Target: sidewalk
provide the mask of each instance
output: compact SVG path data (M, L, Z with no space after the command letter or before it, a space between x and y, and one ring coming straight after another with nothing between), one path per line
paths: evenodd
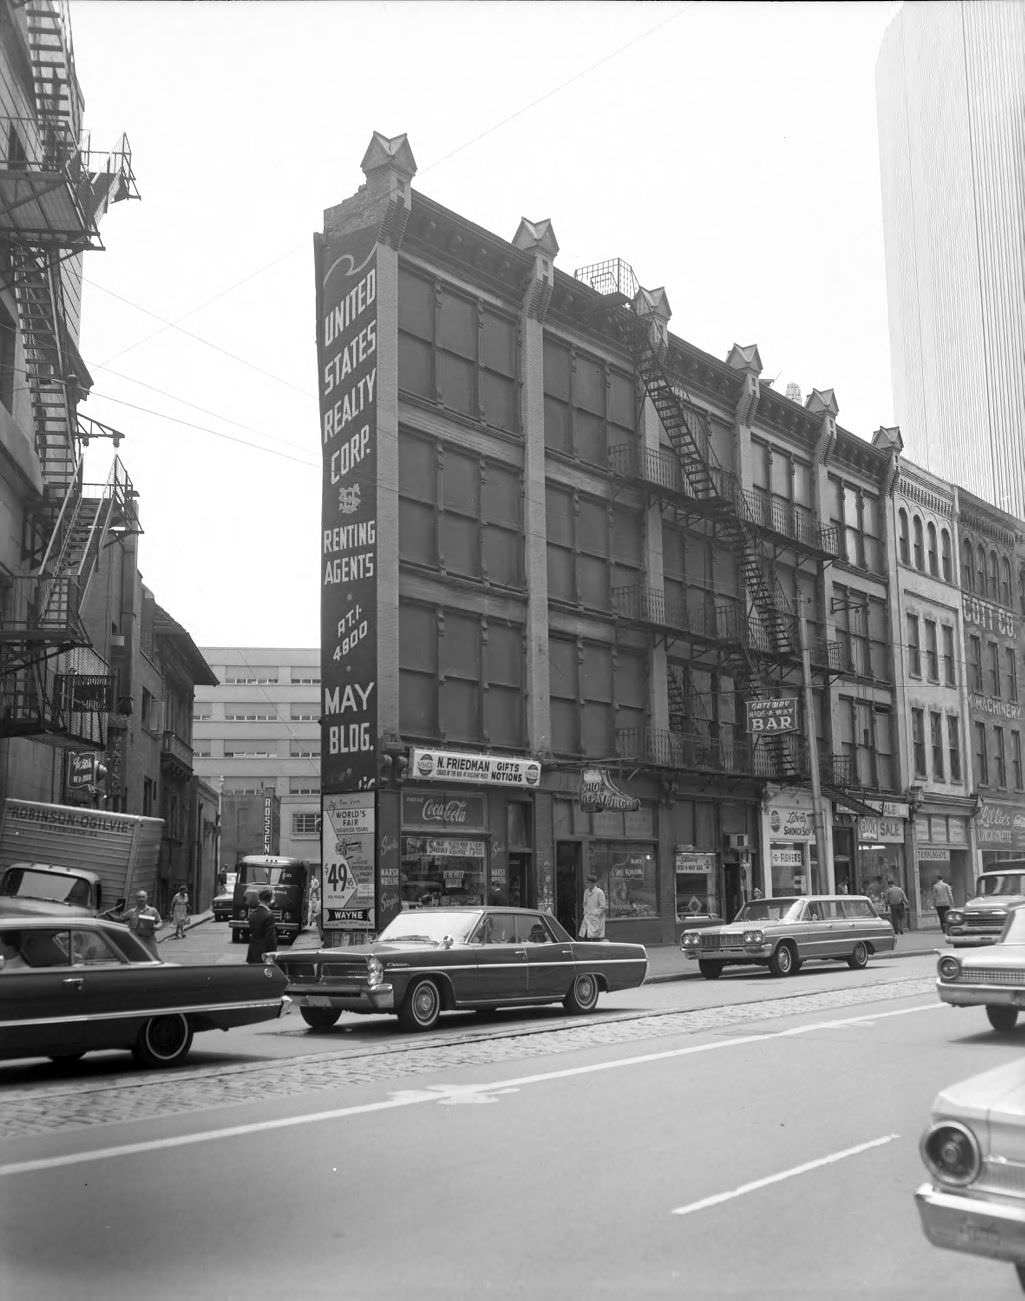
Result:
M700 977L696 961L686 958L677 944L647 945L649 967L646 983L660 983ZM871 961L885 961L895 958L928 955L946 950L944 938L938 927L907 932L897 939L897 948L891 953L879 955ZM321 946L316 928L307 928L297 938L293 947L300 949L315 949ZM188 929L212 920L212 913L207 911L193 916L188 923ZM158 933L158 943L162 944L174 936L174 924L165 924ZM161 956L166 960L173 960L172 951L167 949Z

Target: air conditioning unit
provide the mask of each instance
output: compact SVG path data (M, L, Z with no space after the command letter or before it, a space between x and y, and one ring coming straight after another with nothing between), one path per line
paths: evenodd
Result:
M749 850L751 847L751 837L746 834L727 834L725 838L727 848L731 850Z

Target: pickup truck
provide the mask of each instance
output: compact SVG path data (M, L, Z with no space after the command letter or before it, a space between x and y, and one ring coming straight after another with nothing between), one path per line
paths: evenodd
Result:
M963 905L950 907L946 916L946 939L954 947L975 947L995 943L1000 937L1010 909L1013 905L1025 903L1025 864L1017 862L981 873L977 880L974 896Z

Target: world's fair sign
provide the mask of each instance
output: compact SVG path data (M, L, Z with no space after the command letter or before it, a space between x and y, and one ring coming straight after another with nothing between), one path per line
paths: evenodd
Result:
M377 500L377 266L376 228L343 235L315 236L320 419L323 463L321 551L321 680L322 684L321 777L323 794L368 790L376 785L377 698L376 694L377 586L376 504Z

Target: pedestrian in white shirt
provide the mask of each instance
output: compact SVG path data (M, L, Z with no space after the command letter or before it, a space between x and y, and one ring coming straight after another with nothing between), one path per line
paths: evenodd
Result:
M588 878L588 884L583 895L583 915L579 932L580 938L595 940L605 939L605 922L607 911L606 895L599 885L597 875L592 872Z
M933 886L933 901L942 932L946 932L946 914L954 901L952 889L949 884L943 879L942 875L938 875Z

